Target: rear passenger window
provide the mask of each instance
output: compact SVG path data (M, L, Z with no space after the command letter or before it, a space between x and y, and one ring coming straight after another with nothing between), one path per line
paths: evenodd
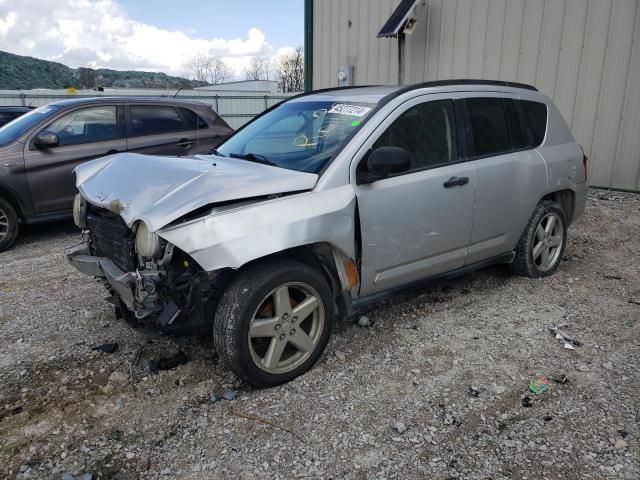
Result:
M510 135L511 145L513 150L519 150L524 148L528 145L525 138L520 119L518 116L513 100L509 99L504 99L503 102L507 115Z
M141 136L173 132L190 129L183 123L182 118L175 108L166 106L144 105L131 105L131 112L132 132L133 136Z
M467 105L475 147L475 152L476 156L483 156L503 153L511 150L511 143L509 127L503 102L501 98L473 98L467 100Z
M533 147L538 147L544 139L546 131L547 121L547 108L545 104L538 102L523 100L520 101L524 115L527 134L527 145Z
M392 146L401 147L412 154L415 162L412 169L416 170L458 160L457 137L453 101L449 100L438 100L415 105L407 110L380 136L373 146L373 150L382 146Z
M186 122L187 122L188 128L192 130L208 128L208 124L205 120L190 109L181 107L180 110Z

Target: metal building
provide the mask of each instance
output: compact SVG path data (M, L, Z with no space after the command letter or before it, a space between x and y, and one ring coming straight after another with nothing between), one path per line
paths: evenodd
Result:
M591 185L640 191L640 0L420 0L408 2L414 23L406 24L397 37L377 38L378 33L397 8L401 7L401 0L307 0L305 6L308 88L316 89L350 83L354 85L412 83L436 79L471 78L510 80L532 84L553 99L572 129L576 138L590 156L590 181Z

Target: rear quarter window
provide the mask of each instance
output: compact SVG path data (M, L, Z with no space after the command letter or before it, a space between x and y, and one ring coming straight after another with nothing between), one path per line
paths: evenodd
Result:
M521 106L524 116L527 144L532 147L537 147L541 145L545 137L547 125L547 106L543 103L525 100L519 100Z
M169 106L151 105L131 105L131 124L133 136L143 136L189 130L182 118L174 107Z
M193 111L188 108L180 107L180 110L187 124L189 129L193 130L200 129L205 129L209 127L209 126L205 120Z

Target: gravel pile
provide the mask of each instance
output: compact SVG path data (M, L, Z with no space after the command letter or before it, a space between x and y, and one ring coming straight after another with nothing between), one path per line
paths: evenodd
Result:
M0 254L0 478L28 479L151 478L282 478L410 478L640 479L640 195L593 190L585 216L570 229L568 249L559 271L549 279L533 280L509 276L500 266L415 291L363 312L367 318L340 323L324 356L311 372L284 386L260 391L241 384L220 365L208 339L164 338L135 330L117 321L100 285L68 267L62 249L78 240L73 225L61 224L30 228L11 251ZM150 361L173 356L183 351L189 362L151 374ZM562 331L581 344L570 351L547 328L562 325ZM529 383L543 375L550 388L536 395L529 388ZM115 341L119 346L112 354L92 348Z

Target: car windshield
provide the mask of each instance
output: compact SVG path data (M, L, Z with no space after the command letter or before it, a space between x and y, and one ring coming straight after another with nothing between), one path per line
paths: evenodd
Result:
M295 101L285 103L257 119L239 131L219 147L214 153L224 156L295 170L312 173L317 173L325 166L348 135L355 131L373 110L376 104L355 102L309 101Z
M0 145L5 145L15 140L26 131L61 108L56 106L43 106L27 113L0 127Z

